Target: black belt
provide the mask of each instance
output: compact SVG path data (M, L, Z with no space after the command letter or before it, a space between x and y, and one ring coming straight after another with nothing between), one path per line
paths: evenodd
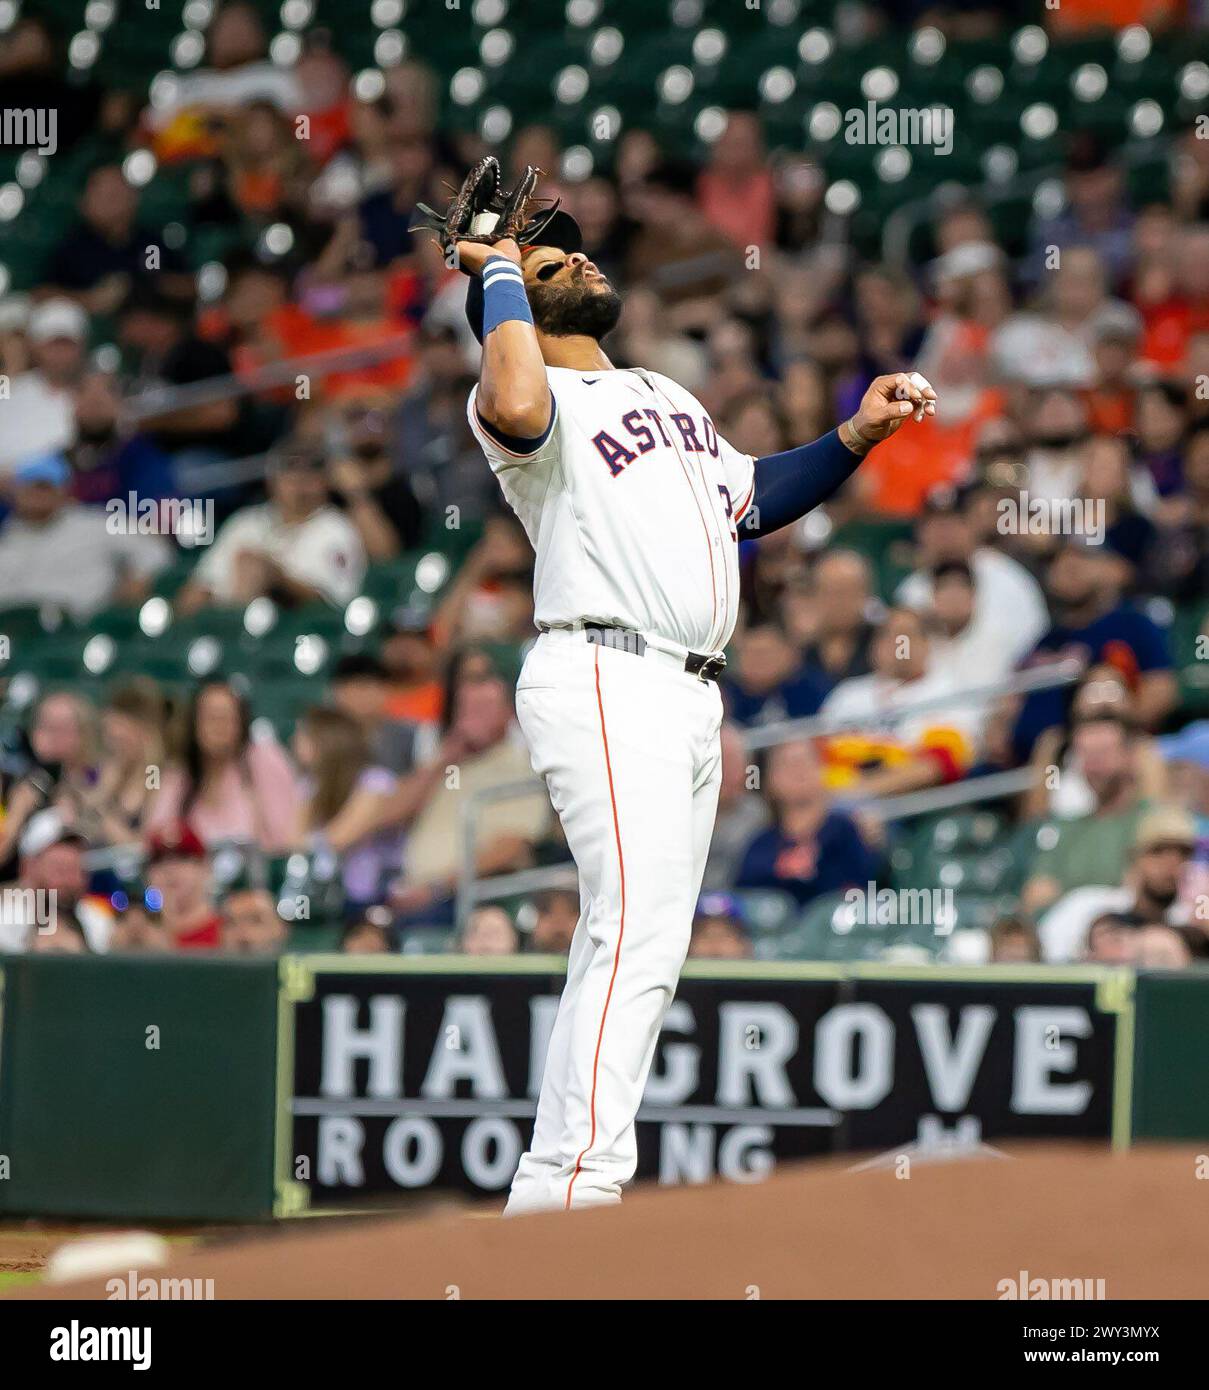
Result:
M642 634L631 629L594 623L584 625L583 629L587 641L617 650L622 650L641 657L647 654L648 644ZM726 658L720 654L704 654L689 651L685 657L684 666L685 671L703 681L710 680L718 683L726 665Z

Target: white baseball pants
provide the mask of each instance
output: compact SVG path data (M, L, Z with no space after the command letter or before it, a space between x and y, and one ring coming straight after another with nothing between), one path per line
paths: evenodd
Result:
M567 978L549 1043L531 1147L520 1160L505 1214L616 1203L637 1165L635 1121L660 1030L683 966L715 817L720 771L721 696L717 684L688 675L671 657L649 651L643 656L589 643L582 631L557 630L542 634L528 656L518 682L517 709L536 773L544 777L579 872L582 910L569 953Z

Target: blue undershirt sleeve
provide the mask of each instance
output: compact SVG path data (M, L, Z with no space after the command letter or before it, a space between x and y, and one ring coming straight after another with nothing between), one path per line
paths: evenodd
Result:
M739 526L740 539L757 538L775 531L798 519L829 498L851 475L863 459L840 442L838 431L834 430L814 442L756 460L754 467L754 488L752 504Z

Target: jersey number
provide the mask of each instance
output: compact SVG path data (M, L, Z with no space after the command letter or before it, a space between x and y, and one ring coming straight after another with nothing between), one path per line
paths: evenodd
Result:
M728 487L719 483L718 489L725 502L727 520L731 523L730 532L733 540L738 541L737 530L734 524L733 502Z

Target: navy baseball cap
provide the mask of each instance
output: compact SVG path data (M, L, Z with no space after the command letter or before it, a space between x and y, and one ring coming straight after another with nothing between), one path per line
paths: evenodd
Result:
M583 250L583 235L578 223L570 214L560 210L555 212L543 229L540 239L532 244L559 248L567 254ZM481 276L470 276L465 305L466 318L477 341L481 344L483 340L483 325L484 303Z
M697 921L708 919L724 918L732 920L745 929L747 925L746 916L743 905L738 897L729 893L708 891L701 894L697 904L695 916Z

